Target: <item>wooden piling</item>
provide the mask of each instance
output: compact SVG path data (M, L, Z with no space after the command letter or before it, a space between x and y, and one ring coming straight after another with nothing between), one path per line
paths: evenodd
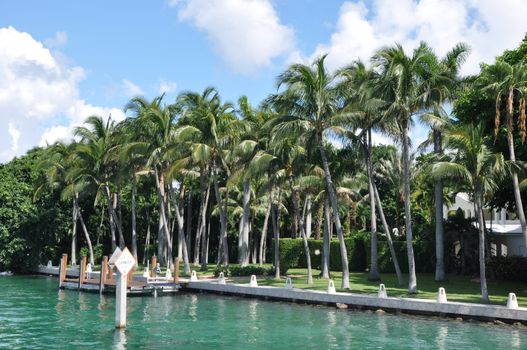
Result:
M150 267L151 269L150 274L152 278L154 278L156 277L154 271L155 268L157 264L157 257L154 255L153 257L152 255Z
M156 277L154 271L155 268L157 264L157 258L154 254L151 259L150 270L151 268L150 273L151 277L155 278Z
M86 273L86 266L87 260L86 256L84 256L81 258L80 265L79 275L78 284L78 289L80 290L85 281Z
M179 274L180 260L178 257L175 262L174 273L174 283L178 283L179 281Z
M100 278L99 285L99 292L101 295L104 290L104 285L106 281L108 266L108 257L104 255L101 264Z
M59 272L58 287L61 288L63 282L66 276L67 262L68 255L67 254L63 254L60 260L59 265Z

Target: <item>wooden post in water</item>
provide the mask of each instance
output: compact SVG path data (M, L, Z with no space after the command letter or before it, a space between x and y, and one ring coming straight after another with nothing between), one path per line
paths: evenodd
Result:
M99 292L101 295L104 290L104 285L106 281L108 266L108 257L104 255L101 264L100 278L99 287Z
M66 275L67 263L67 254L63 254L60 260L59 265L58 287L61 288L63 282Z
M156 277L154 273L154 270L157 264L157 258L154 254L151 259L151 262L150 266L151 270L150 273L151 277Z
M175 263L174 272L174 283L178 283L179 281L179 270L180 260L181 259L177 258Z
M86 267L87 260L86 256L83 256L81 259L80 266L78 284L78 289L80 290L85 281Z

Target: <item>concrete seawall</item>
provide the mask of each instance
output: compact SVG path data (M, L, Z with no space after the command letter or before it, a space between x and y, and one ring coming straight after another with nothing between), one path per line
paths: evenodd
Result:
M199 291L228 294L261 298L321 304L345 304L351 308L376 310L381 309L388 311L441 316L460 317L466 319L472 318L483 320L499 320L510 323L517 322L527 324L527 308L510 309L504 306L478 304L474 303L451 302L439 303L433 300L391 297L381 298L376 296L350 293L338 293L331 294L327 292L297 289L290 289L264 286L254 287L242 284L223 284L207 281L197 281L184 284L184 290Z

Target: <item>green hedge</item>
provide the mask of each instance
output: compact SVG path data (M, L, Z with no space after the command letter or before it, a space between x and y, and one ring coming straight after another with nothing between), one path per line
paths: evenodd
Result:
M220 272L223 272L225 277L240 276L263 275L265 276L272 275L274 271L274 267L268 267L256 265L249 265L241 268L238 264L231 264L226 268L222 266L217 266L214 271L214 276L217 277L219 276Z
M527 282L527 258L521 257L516 257L493 257L488 260L486 267L487 271L489 275L493 278L500 280L516 281L523 282Z
M370 259L370 237L368 232L359 232L350 237L345 238L349 267L350 271L363 272L368 268ZM284 273L290 268L306 268L306 261L302 239L284 238L280 240L280 258L281 272ZM435 269L435 253L434 242L419 240L413 242L416 268L417 272L433 272ZM395 271L387 241L378 240L379 270L382 273L394 273ZM312 267L316 269L320 269L323 256L323 240L308 239L310 252ZM341 265L340 248L338 240L332 240L330 247L330 270L337 271L342 270ZM394 241L394 246L400 267L403 272L408 272L408 264L405 241ZM318 249L321 255L316 256L314 251Z
M304 248L302 239L284 238L280 240L279 250L280 248L280 269L283 274L290 268L301 267L306 267L306 262ZM364 244L364 238L361 234L356 236L346 238L345 241L348 257L349 267L351 271L364 271L367 265L365 245ZM312 267L320 270L323 256L323 240L308 239L308 243L310 252ZM341 270L341 263L340 248L338 240L332 240L330 246L330 270L338 271ZM317 248L320 252L319 256L315 255Z

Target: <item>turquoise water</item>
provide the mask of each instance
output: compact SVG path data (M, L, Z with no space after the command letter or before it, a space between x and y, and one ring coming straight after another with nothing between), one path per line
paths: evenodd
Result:
M128 299L128 326L125 332L114 330L114 298L95 294L58 290L55 278L14 276L0 278L0 348L13 349L47 348L52 349L260 349L484 349L527 349L527 331L510 326L502 326L405 316L386 315L340 310L332 307L300 305L204 294L190 294L182 293L176 296L150 297L134 297Z

